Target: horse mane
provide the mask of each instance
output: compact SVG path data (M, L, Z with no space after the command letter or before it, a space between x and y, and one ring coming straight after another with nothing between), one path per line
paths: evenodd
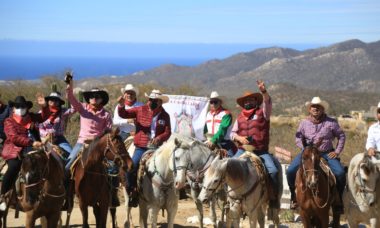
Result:
M98 156L90 156L92 152L92 151L96 150L99 142L102 137L111 132L110 130L105 130L102 134L98 136L89 144L88 148L84 150L82 156L82 160L84 163L85 165L88 161L88 160L90 157L94 159L91 160L97 160L98 158Z
M368 172L367 174L376 169L376 165L372 162L371 163L371 159L369 155L365 153L361 162L362 165L363 163L363 167L366 172Z
M245 181L244 177L246 177L249 170L248 164L250 161L232 158L227 160L226 173L228 173L229 177L235 181L237 181L241 182Z

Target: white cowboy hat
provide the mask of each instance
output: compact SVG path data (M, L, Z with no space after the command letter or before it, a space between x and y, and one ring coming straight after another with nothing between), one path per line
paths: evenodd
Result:
M60 106L61 105L65 104L65 102L62 98L61 94L58 92L53 92L48 96L45 97L45 99L44 97L46 104L48 100L56 100L60 102Z
M220 96L217 91L212 91L210 95L210 99L209 97L210 101L212 99L217 99L222 101L224 98L224 96Z
M127 91L133 91L137 94L135 95L138 96L139 92L138 88L134 87L132 84L128 84L123 88L121 88L121 92L124 93Z
M309 101L305 103L305 105L307 108L308 109L309 109L311 105L318 105L322 106L326 111L329 107L329 104L325 101L320 99L320 97L313 97L310 103L310 101Z
M377 108L379 109L380 107L380 103L379 101Z
M152 99L161 99L162 101L162 103L167 103L169 101L169 97L165 95L162 95L161 91L157 89L153 89L150 94L151 95L147 95L145 92L145 97Z

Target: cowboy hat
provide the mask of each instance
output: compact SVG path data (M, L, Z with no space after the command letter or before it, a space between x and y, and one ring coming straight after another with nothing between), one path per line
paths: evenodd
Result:
M134 87L132 84L128 84L123 88L121 88L121 92L124 93L127 91L133 91L137 94L135 95L138 96L139 92L138 88Z
M94 88L89 91L85 91L83 92L83 96L86 102L89 103L89 99L95 96L96 97L98 96L102 98L102 105L104 106L108 103L109 99L108 93L106 91L98 89L99 88Z
M50 93L50 95L45 97L45 101L46 103L50 100L55 100L59 101L60 105L61 106L65 104L65 102L62 98L60 93L58 92L54 92Z
M320 97L313 97L311 101L306 102L305 105L309 111L311 105L318 105L322 106L326 111L329 107L329 104L325 101L320 99Z
M159 91L161 90L153 89L150 94L151 95L147 95L145 92L145 97L149 98L150 99L158 99L162 100L162 103L167 103L169 101L169 97L165 95L161 95L163 94Z
M25 97L23 96L17 96L14 101L9 101L8 103L10 107L21 107L29 109L33 107L33 103L30 101L26 101Z
M380 103L379 101L377 108L379 109L380 107Z
M222 101L224 98L224 96L220 96L217 91L212 91L210 95L210 99L209 97L210 100L215 100L216 99Z
M259 106L261 105L263 101L263 97L261 93L255 93L247 91L247 92L244 93L242 97L237 98L236 103L237 101L238 105L244 108L244 103L246 99L248 99L255 98L257 101L257 105Z

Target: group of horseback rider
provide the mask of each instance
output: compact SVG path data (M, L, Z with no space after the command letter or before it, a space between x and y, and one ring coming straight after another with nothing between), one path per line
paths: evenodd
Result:
M111 114L104 107L109 101L108 92L96 88L82 93L85 103L80 103L73 93L73 80L67 80L66 97L71 106L68 110L62 105L66 104L59 92L54 92L45 97L39 95L37 102L41 110L37 113L30 112L33 104L22 96L17 97L7 105L2 102L0 96L0 142L2 149L1 155L9 167L3 176L0 199L0 210L5 210L6 206L4 196L13 186L20 170L23 156L35 148L41 147L41 137L52 135L53 143L59 146L67 155L65 170L69 179L71 166L86 143L100 135L106 130L111 129L113 125L119 127L121 136L124 141L130 136L134 136L135 151L132 157L133 163L133 170L127 173L129 201L129 205L135 208L138 204L136 185L138 164L142 156L148 149L156 148L164 143L171 135L170 117L162 105L169 100L168 96L163 95L160 90L153 89L149 95L145 94L148 99L146 104L137 101L138 89L129 83L122 89L123 95L117 99L118 103L114 111L113 120ZM263 81L257 81L258 92L247 92L236 100L241 110L233 124L231 112L223 107L223 99L216 91L212 92L209 100L210 110L207 114L204 132L207 139L205 143L211 150L217 146L227 150L228 157L237 157L247 150L254 153L261 158L269 175L270 189L270 206L279 207L279 200L276 195L280 183L277 183L278 170L276 165L278 161L269 152L270 118L272 107L272 100ZM306 106L309 115L301 121L296 134L296 145L302 150L291 163L286 173L291 195L291 208L297 208L295 193L295 177L300 163L303 145L301 140L305 139L311 143L321 141L319 148L321 155L327 162L336 178L338 192L341 197L346 183L345 173L339 159L345 145L345 135L337 121L326 114L328 103L315 96ZM76 111L80 116L80 130L77 142L73 148L69 144L64 135L67 118ZM377 109L377 122L369 128L366 148L370 156L374 155L376 150L380 150L380 102ZM333 145L333 140L337 138L337 145ZM335 210L343 211L343 206Z

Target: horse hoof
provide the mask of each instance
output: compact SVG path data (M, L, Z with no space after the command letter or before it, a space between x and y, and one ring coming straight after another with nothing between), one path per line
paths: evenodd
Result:
M124 228L130 228L130 222L125 222L124 224Z

